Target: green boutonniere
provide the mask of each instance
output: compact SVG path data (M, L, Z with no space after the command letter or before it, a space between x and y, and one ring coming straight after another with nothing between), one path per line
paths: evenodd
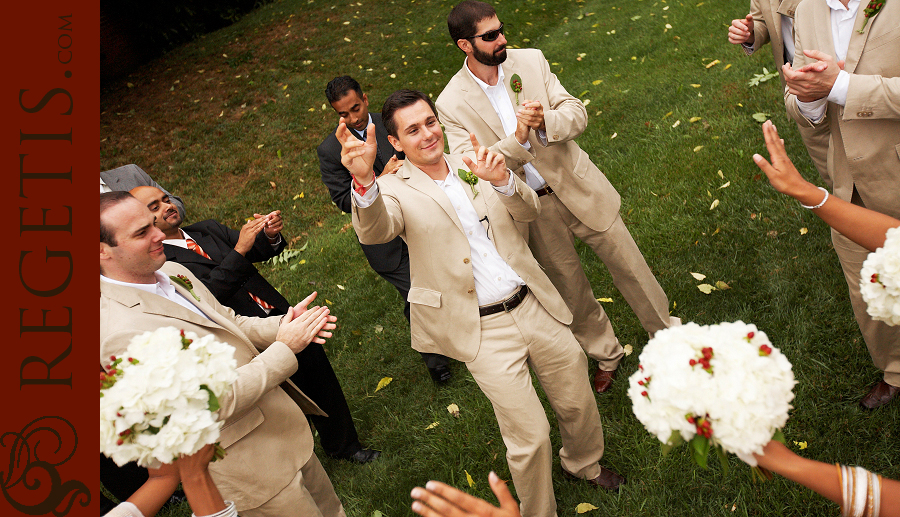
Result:
M871 0L867 5L864 11L865 18L863 26L856 32L863 34L870 17L871 17L878 13L882 8L886 0Z
M473 198L477 197L478 193L475 189L475 186L478 182L479 178L475 174L470 171L467 171L463 169L458 169L458 175L462 181L469 184L472 190L473 194Z
M178 275L176 276L171 276L169 277L172 282L177 284L184 288L198 301L201 299L194 293L192 284L190 280L186 276L182 275Z
M510 80L510 85L512 90L516 95L516 105L519 105L519 94L522 90L522 81L520 77L515 73Z

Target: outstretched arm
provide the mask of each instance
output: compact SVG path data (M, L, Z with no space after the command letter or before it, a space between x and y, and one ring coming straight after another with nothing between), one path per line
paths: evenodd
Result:
M813 209L814 213L836 230L860 245L872 251L883 246L887 229L900 226L900 221L889 216L844 201L834 196L830 196L821 207ZM766 146L770 155L771 163L758 154L754 154L754 161L768 177L770 182L776 190L797 199L801 204L809 206L819 206L826 194L802 177L787 156L784 145L771 121L766 121L763 126Z
M412 490L411 495L415 500L411 506L414 512L424 517L462 517L466 516L489 517L521 517L518 506L505 484L495 473L491 472L489 476L489 483L501 506L496 507L482 499L472 496L438 481L430 481L426 484L426 488L417 487Z

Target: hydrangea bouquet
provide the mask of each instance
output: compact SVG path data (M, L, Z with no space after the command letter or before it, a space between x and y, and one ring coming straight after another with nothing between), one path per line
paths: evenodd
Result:
M862 297L867 302L867 312L873 319L885 322L890 325L900 325L900 227L887 230L884 246L869 254L862 267L860 286Z
M212 334L201 338L173 327L165 327L133 337L123 358L113 356L106 372L100 374L100 451L121 466L130 461L146 467L157 467L162 463L170 463L182 455L193 454L205 445L217 442L221 427L214 413L219 409L218 399L237 378L233 347L214 340ZM217 457L221 457L223 450L217 446Z
M706 326L691 323L658 331L641 352L639 370L629 378L629 396L632 400L634 413L647 430L663 443L663 454L686 441L690 442L694 461L706 468L709 449L715 449L725 471L729 469L725 452L734 453L751 466L757 466L753 453L761 453L764 446L773 438L783 440L780 430L788 419L795 382L790 363L754 325L738 322Z

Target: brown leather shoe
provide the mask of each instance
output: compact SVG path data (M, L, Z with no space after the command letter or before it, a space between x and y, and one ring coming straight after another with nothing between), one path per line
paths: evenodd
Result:
M615 374L615 370L611 371L606 371L598 368L594 375L593 382L594 389L598 393L606 392L611 386Z
M873 386L867 395L860 400L860 405L867 409L874 409L882 406L888 403L900 393L900 387L893 386L882 380Z
M596 487L603 488L607 490L614 491L618 490L619 486L626 483L626 479L622 476L607 468L601 466L601 473L595 478L586 480L587 482ZM564 474L569 477L579 479L575 476L562 468Z

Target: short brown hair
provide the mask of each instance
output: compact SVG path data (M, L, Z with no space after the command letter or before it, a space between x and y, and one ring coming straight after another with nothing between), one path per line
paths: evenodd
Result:
M403 108L417 103L422 100L426 101L437 118L438 115L435 107L429 96L420 91L405 89L394 91L387 99L386 99L381 112L382 121L388 134L396 138L398 137L398 129L393 119L396 111Z
M129 192L123 191L114 191L100 194L100 242L113 247L117 246L117 242L111 229L104 224L103 216L104 212L119 204L129 198L137 200Z
M473 37L478 23L485 19L490 18L496 15L495 9L489 4L474 0L464 0L455 6L448 15L447 23L450 36L454 44L460 39L468 39Z

